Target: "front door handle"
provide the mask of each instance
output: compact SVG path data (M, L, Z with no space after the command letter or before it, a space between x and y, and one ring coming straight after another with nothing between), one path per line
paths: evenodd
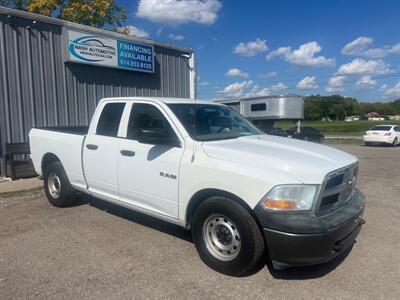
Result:
M122 150L120 151L121 155L131 157L135 156L135 152L134 151L126 150Z
M86 148L90 150L97 150L98 148L98 146L94 144L86 144Z

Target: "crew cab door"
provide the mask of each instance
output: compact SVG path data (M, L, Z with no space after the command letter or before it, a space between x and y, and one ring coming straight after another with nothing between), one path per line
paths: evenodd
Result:
M179 135L165 111L159 106L155 104L145 103L134 103L133 102L125 135L127 137L120 141L118 151L118 180L120 200L150 211L174 218L178 218L178 193L179 171L180 161L183 154L183 145L178 137ZM145 141L141 140L141 132L146 131L157 131L157 129L168 133L172 142L165 143L153 142L150 140Z
M100 114L94 116L89 132L84 142L82 162L86 181L88 185L89 191L95 194L115 199L119 199L117 179L117 172L118 146L119 142L118 133L123 112L126 104L122 102L105 103L104 107L99 107Z

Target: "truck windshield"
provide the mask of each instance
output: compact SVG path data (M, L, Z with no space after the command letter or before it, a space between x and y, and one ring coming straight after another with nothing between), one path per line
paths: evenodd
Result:
M194 140L203 141L208 141L230 139L251 135L257 135L264 134L241 115L233 110L223 105L201 104L168 104L169 107L177 117L190 135Z

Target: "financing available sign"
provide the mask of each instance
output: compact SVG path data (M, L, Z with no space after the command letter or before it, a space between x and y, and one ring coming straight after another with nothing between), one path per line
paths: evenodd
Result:
M154 48L148 45L140 44L128 41L122 40L111 39L80 32L68 30L68 60L74 62L84 63L111 67L143 72L154 72Z

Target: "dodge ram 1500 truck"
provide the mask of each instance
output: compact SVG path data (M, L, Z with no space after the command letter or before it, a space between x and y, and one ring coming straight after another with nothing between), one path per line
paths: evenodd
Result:
M221 104L185 99L129 97L101 99L89 127L69 127L35 128L29 133L32 158L36 172L44 179L45 192L50 203L58 207L71 205L74 193L85 193L184 227L192 231L193 241L202 260L213 269L234 276L245 276L267 258L277 268L317 264L329 261L352 245L364 221L362 217L366 199L356 188L358 161L356 157L324 145L264 134L237 112Z

